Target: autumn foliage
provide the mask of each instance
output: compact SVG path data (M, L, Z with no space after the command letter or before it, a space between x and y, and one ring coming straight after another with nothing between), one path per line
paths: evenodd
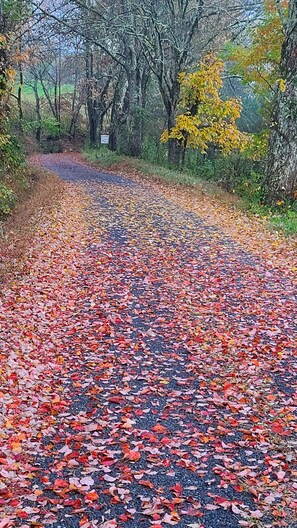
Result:
M274 0L266 0L264 4L264 16L263 20L250 30L247 36L248 43L230 44L226 46L228 59L232 64L232 72L240 76L245 84L249 84L252 88L254 92L263 96L270 101L274 94L275 87L279 84L282 91L285 88L284 81L281 77L280 71L281 51L284 38L282 23ZM286 12L288 1L281 1L285 13Z
M216 145L225 155L236 149L244 149L247 142L247 136L239 130L235 121L240 117L241 107L240 101L236 99L222 100L220 93L223 85L222 74L225 63L213 54L209 54L200 61L198 70L193 73L180 73L179 80L181 90L180 113L177 117L175 125L170 132L164 131L160 140L164 142L174 138L187 146L198 149L204 154L210 145Z

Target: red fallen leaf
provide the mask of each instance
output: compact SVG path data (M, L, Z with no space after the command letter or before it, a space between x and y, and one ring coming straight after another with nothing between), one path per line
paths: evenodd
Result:
M142 486L149 487L151 489L155 488L154 487L154 484L151 482L147 480L148 481L143 480L139 480L139 484L144 485Z
M120 403L124 400L123 396L112 396L108 398L108 402L109 401L112 403Z
M182 493L183 489L180 483L175 484L172 488L171 486L170 490L171 490L178 496L180 496Z
M167 429L163 426L161 424L157 424L151 429L154 431L160 433L166 433L167 431Z
M256 487L250 486L248 489L249 492L257 498L258 498L258 493L256 489L254 488Z
M114 464L115 462L116 461L112 458L106 457L101 460L101 465L109 467L110 466Z
M150 432L149 431L145 431L141 434L141 438L146 439L153 443L154 443L158 442L158 438Z
M82 503L81 499L67 499L64 501L64 505L66 506L70 506L76 509L81 508L82 504Z
M153 520L160 520L160 515L157 513L153 513L151 516Z
M20 503L21 502L17 499L13 499L15 500L10 500L10 506L15 507L19 505ZM11 495L6 496L9 498ZM0 504L4 504L4 500L3 503Z
M15 513L17 517L18 517L22 519L27 519L29 515L28 514L27 512L19 510L18 509Z
M120 520L124 522L125 522L129 521L132 517L133 516L129 513L124 513L126 514L121 514L119 517Z
M197 509L196 508L201 508L201 504L199 502L199 506L196 505L196 507L195 509L194 507L190 506L185 510L181 513L185 513L186 515L198 517L202 517L205 515L202 512Z
M130 450L126 452L125 451L124 459L127 459L134 462L138 461L141 457L139 451L135 450Z
M163 445L168 445L171 441L168 437L164 437L164 439L163 437L160 443Z
M90 501L95 501L99 499L99 497L98 493L94 490L93 490L89 492L85 495L85 500Z
M290 435L290 431L289 430L285 430L282 425L278 424L273 424L272 427L273 432L274 432L282 436L286 436Z
M223 508L227 508L227 507L231 506L232 502L230 501L226 498L222 496L215 496L214 498L214 502L219 505L223 507Z
M69 486L69 482L66 481L62 479L56 479L54 483L54 488L64 488Z

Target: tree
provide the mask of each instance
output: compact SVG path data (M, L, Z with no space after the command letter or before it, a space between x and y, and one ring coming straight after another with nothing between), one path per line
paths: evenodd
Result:
M225 58L231 61L230 73L240 76L244 83L249 85L255 94L257 94L265 98L271 109L271 104L275 95L276 87L280 79L281 50L284 39L282 24L280 16L274 0L264 0L262 17L256 19L256 25L249 28L241 43L236 43L230 42L226 45ZM285 10L286 0L282 4Z
M18 32L22 25L28 13L24 0L1 0L0 5L0 158L1 164L4 160L5 154L5 148L11 139L7 133L8 129L8 119L10 112L10 97L12 93L15 71L14 65L15 59L15 53L19 48L19 37Z
M127 154L136 156L141 155L147 90L151 76L155 76L166 114L168 132L173 127L179 99L179 87L178 76L179 72L191 67L210 46L220 46L223 39L234 31L244 11L244 0L154 0L101 0L55 0L51 6L41 0L31 0L42 17L50 17L71 33L79 34L89 43L86 49L94 46L111 59L119 68L113 68L113 75L116 71L114 98L111 114L111 146L121 143L121 149ZM172 137L169 141L168 157L171 164L178 164L180 153L179 143ZM118 142L119 137L126 140Z
M12 88L15 71L13 68L12 53L11 30L13 26L12 20L10 18L7 2L1 2L0 5L0 132L1 136L0 143L2 146L7 140L6 134L7 126L7 117L9 110L8 100Z
M242 6L232 0L212 1L199 0L195 1L185 0L176 1L172 0L145 0L135 6L135 10L143 20L144 30L138 37L142 44L147 61L153 73L156 77L166 113L168 137L168 158L169 164L174 166L179 165L181 153L180 143L171 134L171 130L174 126L180 94L180 84L178 80L179 73L188 68L208 50L211 43L213 48L221 45L221 40L232 33L243 13Z
M271 204L277 201L288 200L292 201L297 199L297 0L290 0L288 8L288 16L278 1L277 3L283 26L284 37L285 36L282 48L280 69L282 80L277 91L275 106L269 141L269 148L265 181L263 187L263 198L266 203Z
M86 103L89 126L89 134L90 144L94 146L98 145L99 138L101 134L103 126L103 120L110 106L109 96L108 98L109 91L112 81L112 65L109 57L102 57L102 53L94 51L87 41L85 54L86 62L86 90L87 94Z
M124 149L126 154L135 156L140 155L143 126L143 114L142 110L145 103L146 88L149 75L149 69L140 42L131 31L141 21L136 16L133 8L133 0L107 0L103 2L86 0L75 0L67 2L54 2L53 6L46 6L42 0L33 0L33 4L41 17L47 17L57 22L61 28L67 29L70 33L82 36L85 43L87 82L90 87L96 85L96 78L92 73L92 56L96 49L113 62L112 69L113 86L115 87L115 98L112 110L112 120L117 119L117 131L114 120L111 125L112 133L112 146L118 143L118 135L125 136ZM88 112L93 130L98 118L93 123L94 111L97 103L94 99L94 90L89 88L87 98L92 98L88 105ZM123 71L126 77L123 81ZM111 81L106 80L109 86Z
M242 76L243 80L251 86L254 91L264 97L266 101L267 142L266 153L268 148L265 179L262 190L264 203L272 204L276 202L286 200L295 200L297 195L297 75L297 0L266 0L264 4L263 20L259 23L248 33L245 45L230 46L228 50L228 58L233 61L232 71Z
M187 146L198 149L204 154L210 145L215 146L226 155L235 149L243 149L247 142L247 136L237 128L236 121L240 116L241 108L240 102L236 99L221 100L220 91L223 85L222 74L225 64L213 54L208 54L200 62L198 71L188 74L182 72L179 76L179 82L181 90L181 97L180 104L182 109L169 133L166 129L161 138L164 143L172 138L177 140L183 149L182 161L184 162L185 154Z

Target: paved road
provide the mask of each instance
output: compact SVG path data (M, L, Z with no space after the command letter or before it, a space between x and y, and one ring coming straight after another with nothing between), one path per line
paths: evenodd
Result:
M42 156L42 164L87 193L91 200L85 214L89 227L89 242L93 231L97 235L85 248L78 284L81 296L65 332L63 350L70 359L62 379L65 398L72 401L52 430L41 437L42 451L36 458L34 484L44 493L42 525L52 521L53 528L87 526L140 528L176 526L181 527L229 528L271 526L296 526L296 418L296 358L294 352L296 293L289 281L277 271L267 271L263 262L239 247L216 228L207 226L196 215L177 207L150 189L124 177L100 173L68 156Z

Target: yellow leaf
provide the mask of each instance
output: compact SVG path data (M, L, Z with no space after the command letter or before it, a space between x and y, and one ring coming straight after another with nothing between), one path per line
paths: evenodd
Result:
M285 92L286 90L286 83L284 79L279 79L279 87L281 92Z

